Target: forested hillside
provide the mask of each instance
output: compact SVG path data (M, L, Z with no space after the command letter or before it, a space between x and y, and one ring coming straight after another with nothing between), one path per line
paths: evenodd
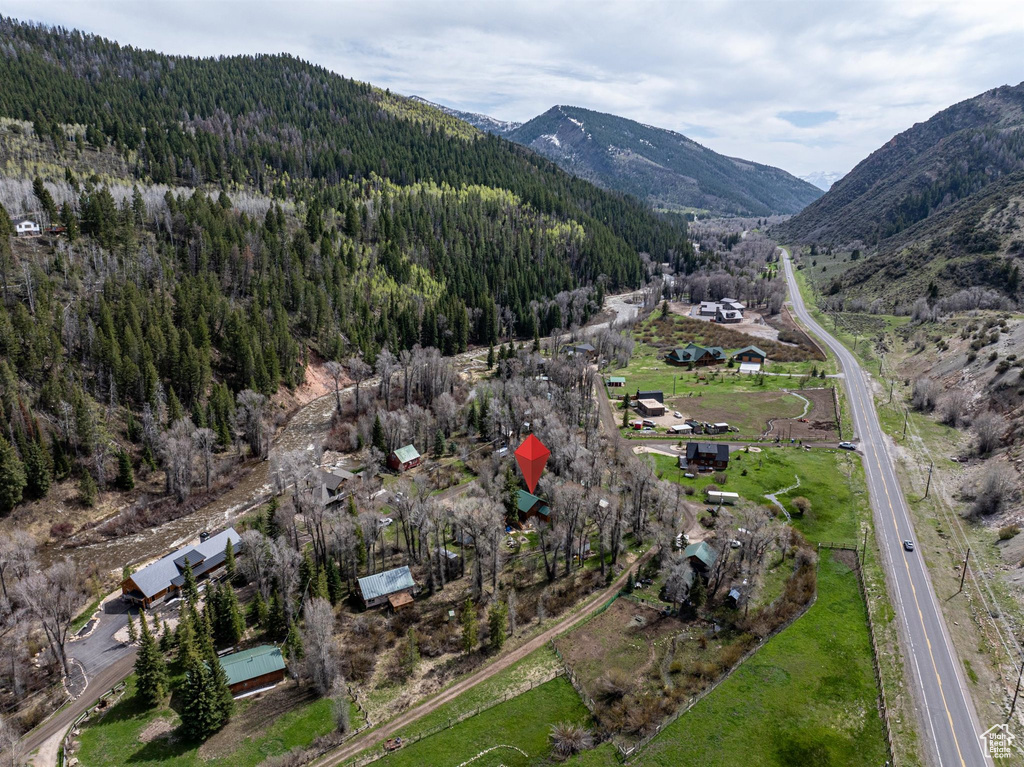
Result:
M226 448L238 435L256 454L265 449L259 425L269 397L301 383L311 361L360 359L377 366L418 345L452 353L515 335L528 338L587 320L606 290L638 286L646 274L646 258L692 266L694 257L682 221L659 218L634 199L603 191L509 142L480 133L438 111L286 56L196 59L145 52L75 32L42 28L3 18L0 22L0 337L0 417L7 426L0 438L0 512L27 498L44 497L54 479L78 480L82 502L93 503L97 487L131 487L133 470L162 467L168 491L191 486L192 478L175 476L174 439L194 440L195 432L176 436L171 427L190 417L190 428L209 429L202 451ZM43 237L15 238L11 221L26 214L44 228Z
M650 202L656 208L676 209L693 208L707 210L723 215L756 216L796 213L821 196L820 189L777 168L719 154L680 134L620 117L571 106L556 106L505 135L512 140L527 146L552 159L567 170L607 188L623 191Z

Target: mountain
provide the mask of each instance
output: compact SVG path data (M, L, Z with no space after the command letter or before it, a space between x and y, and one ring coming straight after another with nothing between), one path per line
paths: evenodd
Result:
M835 182L842 178L844 174L837 172L828 172L819 171L799 177L803 180L814 185L824 191L828 191Z
M462 111L436 103L415 95L410 97L410 100L438 110L457 119L464 121L484 132L505 137L522 125L522 123L513 121L504 121L482 114Z
M840 244L854 243L885 248L885 241L982 190L1002 176L1024 169L1024 83L1016 86L1003 86L952 106L892 138L836 183L825 195L776 229L777 236L792 241Z
M570 172L606 188L622 191L648 202L657 209L698 209L726 215L766 216L775 213L794 214L821 196L821 190L777 168L718 154L680 134L620 117L570 106L556 106L505 135L513 141L528 146Z

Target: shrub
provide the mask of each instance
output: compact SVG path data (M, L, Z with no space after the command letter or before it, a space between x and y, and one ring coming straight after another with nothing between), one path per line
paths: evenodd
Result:
M714 482L719 485L725 485L727 482L727 474L724 472L716 472L714 475Z
M998 536L999 540L1003 541L1011 539L1020 533L1020 528L1015 524L1010 524L999 529Z
M805 496L798 496L792 499L792 504L796 511L801 517L811 510L811 502Z
M563 760L590 748L593 746L593 738L590 731L578 724L570 722L559 722L551 726L550 738L552 745L552 750L556 759Z

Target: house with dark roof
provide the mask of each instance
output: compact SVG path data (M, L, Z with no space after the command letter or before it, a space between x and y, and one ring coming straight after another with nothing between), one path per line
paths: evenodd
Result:
M767 356L765 352L758 347L751 345L738 350L732 355L732 359L741 363L753 363L764 364Z
M720 306L716 312L715 318L715 322L721 324L733 324L741 322L743 319L743 315L741 311L727 308Z
M339 468L329 472L321 472L323 498L325 506L331 505L341 500L345 497L345 492L356 475L351 472Z
M581 355L590 358L595 357L597 352L596 347L589 343L579 343L566 346L565 348L568 353L575 355Z
M413 445L409 444L392 451L387 460L388 466L395 471L402 472L420 465L422 460L421 456L417 450Z
M375 607L388 602L395 609L411 603L412 596L419 592L419 588L412 576L408 565L357 579L362 602L366 608Z
M262 645L257 647L223 656L219 660L227 678L227 684L233 696L239 696L253 691L269 689L284 680L286 667L280 648L269 645Z
M716 364L725 360L724 350L720 347L702 347L691 342L686 347L674 349L666 355L665 359L668 364L675 365L685 365L706 366Z
M652 399L657 401L660 403L664 403L664 396L662 391L658 390L653 390L643 391L638 389L633 400Z
M550 515L551 511L546 501L520 488L517 497L517 506L519 521L524 523L532 517L535 517L546 523L550 521Z
M122 581L122 599L143 608L148 608L166 599L178 595L185 581L185 570L189 566L197 582L205 578L224 565L226 545L229 539L236 554L241 550L240 536L232 527L201 542L195 546L186 546L141 569Z
M707 543L703 541L687 546L684 550L683 555L690 563L694 571L706 576L714 565L718 556L716 551Z
M729 445L724 443L704 442L688 442L686 446L686 459L688 467L706 467L718 469L724 469L728 467L729 457Z

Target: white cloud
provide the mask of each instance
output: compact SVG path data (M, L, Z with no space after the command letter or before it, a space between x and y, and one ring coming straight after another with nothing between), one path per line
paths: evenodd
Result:
M847 170L893 135L953 103L1002 84L1017 84L1024 76L1019 64L1024 42L1024 18L1015 2L827 2L820 0L721 2L567 2L560 0L521 2L188 2L51 1L46 3L6 1L7 15L84 29L139 47L192 55L288 52L376 85L504 119L527 120L557 103L574 104L683 132L692 127L694 136L717 151L780 166L800 175L819 170ZM796 126L779 114L834 111L836 118L817 125Z

